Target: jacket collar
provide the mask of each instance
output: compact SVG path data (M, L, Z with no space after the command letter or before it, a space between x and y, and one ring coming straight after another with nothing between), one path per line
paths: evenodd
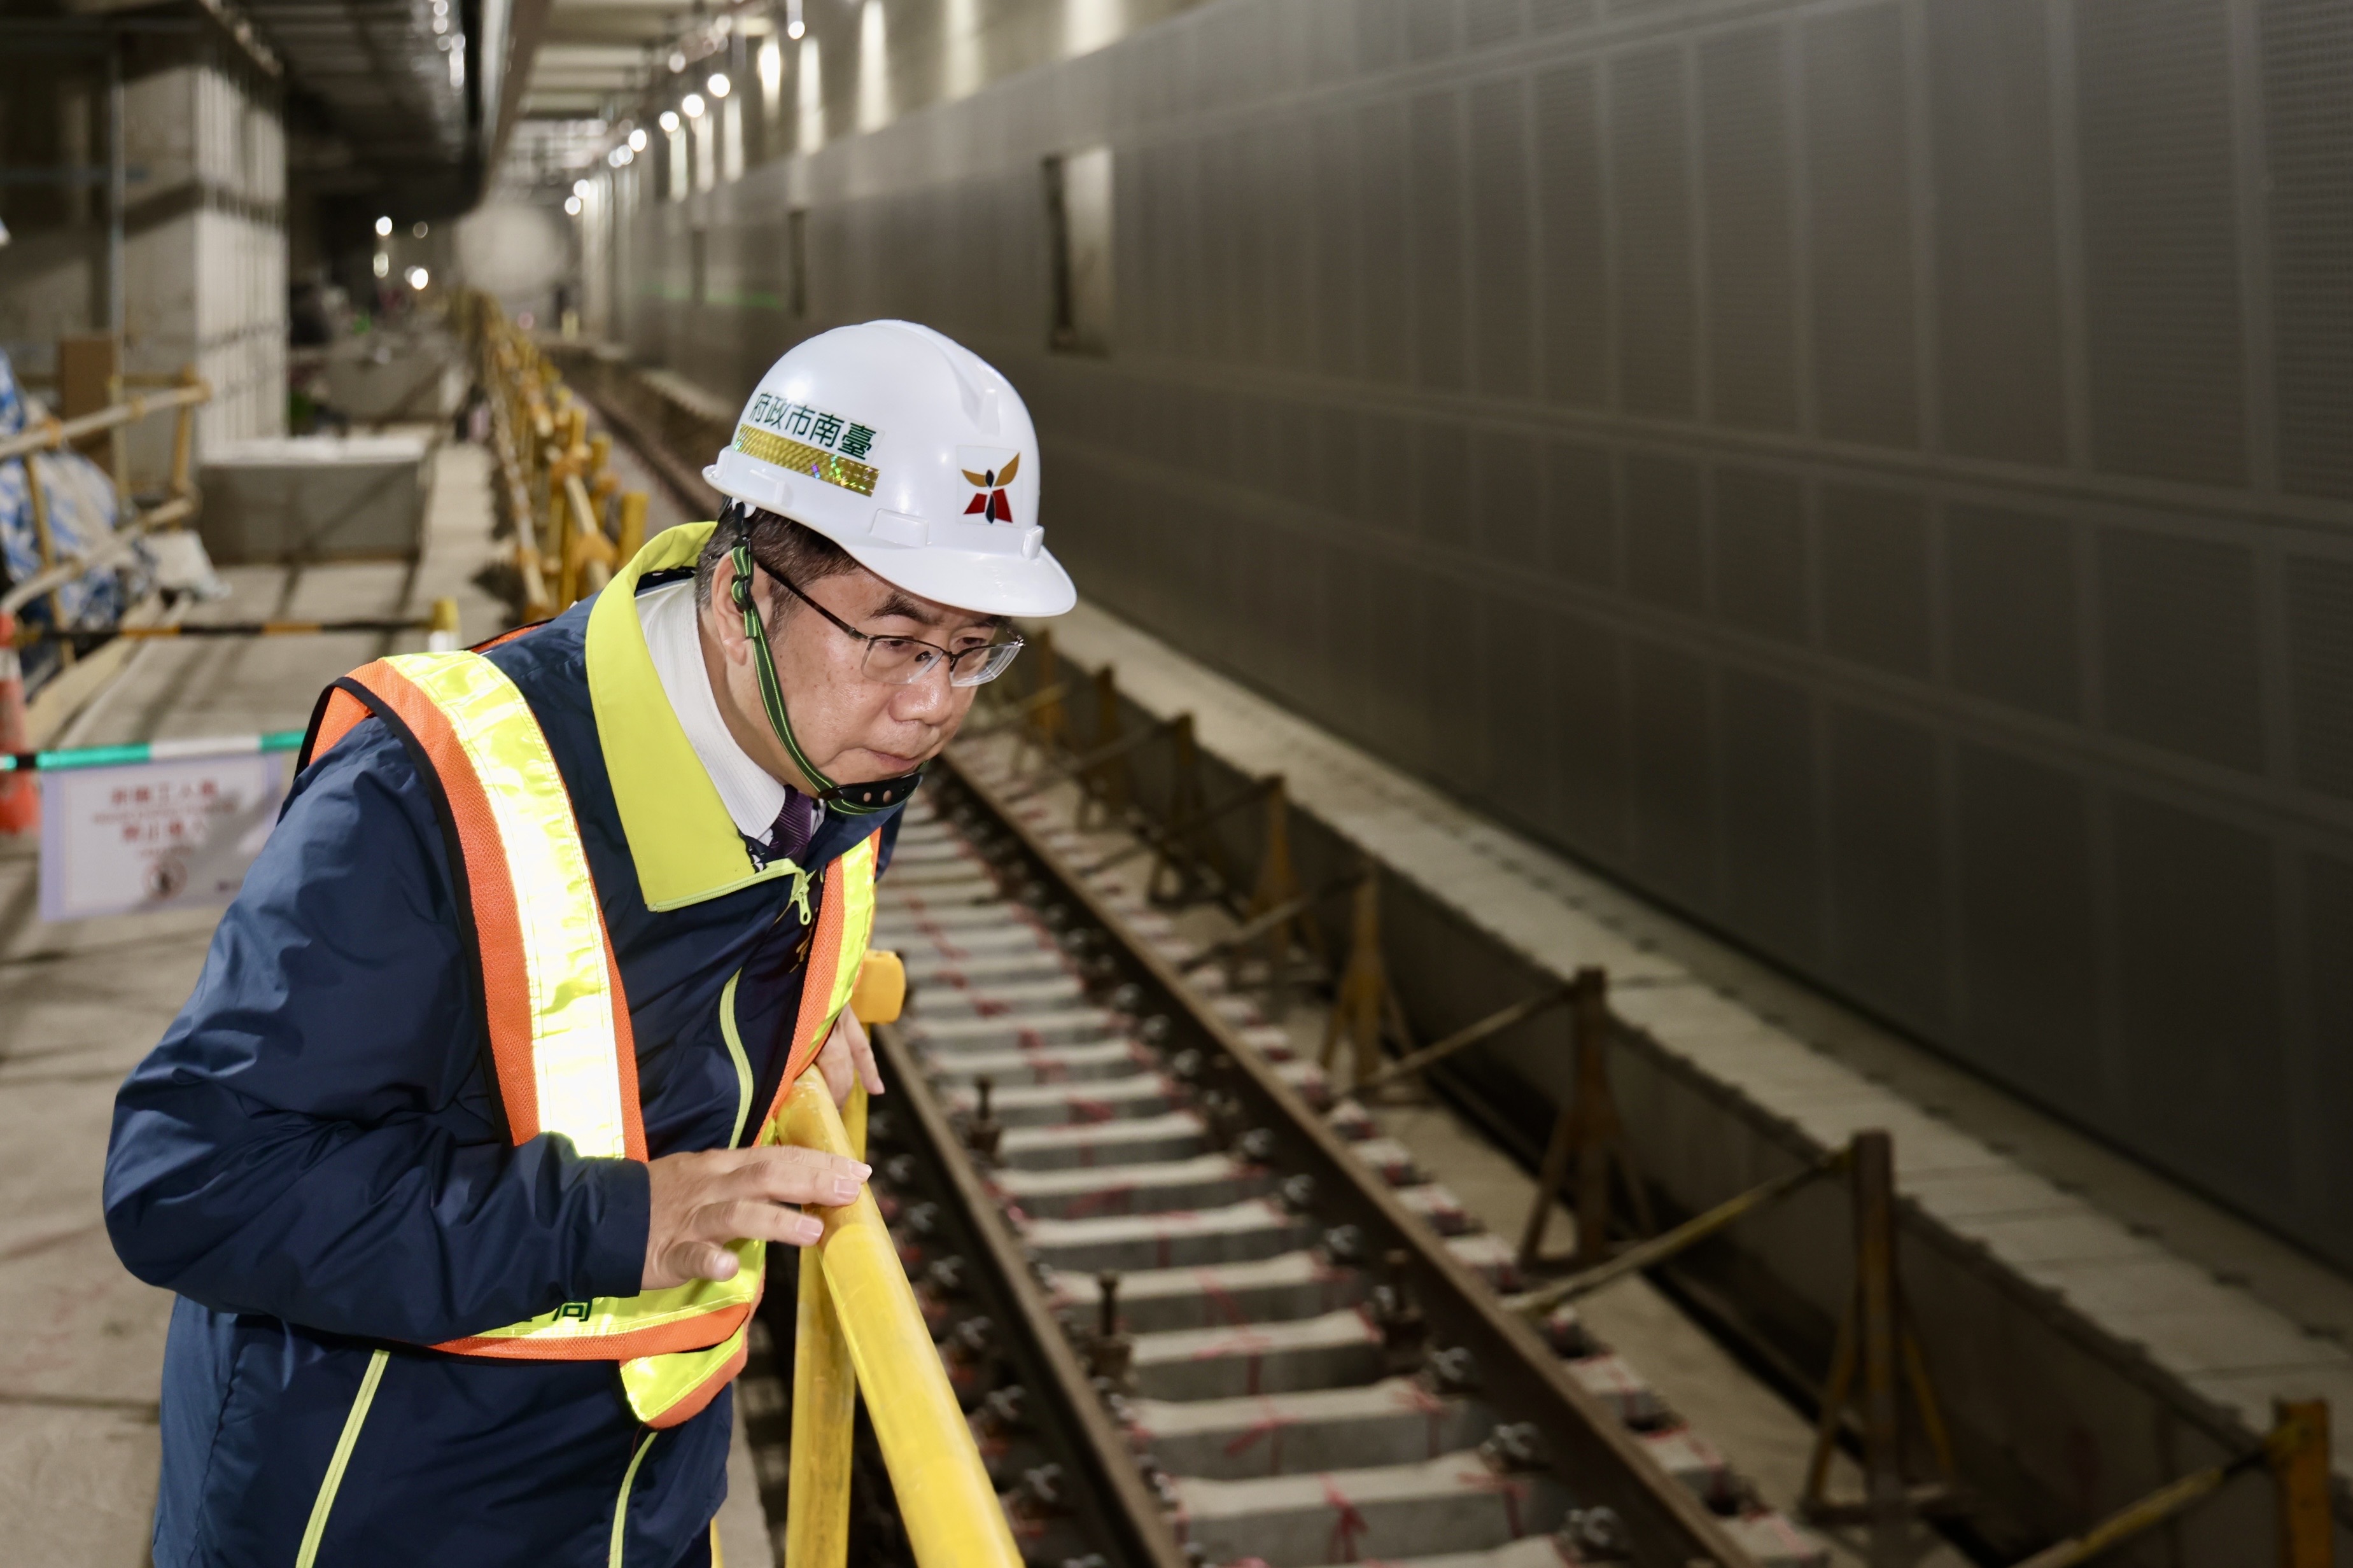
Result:
M802 869L786 859L757 869L740 834L674 714L649 654L635 603L638 583L649 574L694 565L715 523L676 526L654 535L595 599L584 639L586 676L602 754L640 889L649 910L660 911L710 900Z

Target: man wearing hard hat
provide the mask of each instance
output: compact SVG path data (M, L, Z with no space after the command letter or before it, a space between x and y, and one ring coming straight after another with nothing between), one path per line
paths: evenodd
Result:
M220 926L194 996L118 1097L104 1195L114 1246L138 1277L177 1292L165 1361L155 1560L164 1565L677 1564L707 1563L732 1429L728 1397L770 1245L807 1245L820 1226L797 1205L848 1202L867 1168L774 1142L784 1091L814 1061L837 1093L881 1086L849 1000L901 808L974 699L1019 650L1008 617L1062 614L1075 595L1039 529L1037 440L1018 395L990 365L928 328L881 321L808 339L771 368L707 479L732 500L718 521L659 533L595 599L478 652L395 656L352 673L324 693L282 818Z

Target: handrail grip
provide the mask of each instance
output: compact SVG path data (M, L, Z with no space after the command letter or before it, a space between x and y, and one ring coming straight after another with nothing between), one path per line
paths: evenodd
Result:
M838 1208L817 1207L826 1231L816 1246L886 1466L891 1471L912 1551L921 1568L1021 1568L1022 1560L897 1252L871 1191L862 1187L854 1202ZM850 1141L822 1078L813 1068L797 1081L784 1109L783 1141L851 1157Z

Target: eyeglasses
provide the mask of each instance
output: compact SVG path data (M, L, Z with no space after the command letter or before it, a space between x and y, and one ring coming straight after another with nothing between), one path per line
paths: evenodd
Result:
M844 634L866 644L860 669L867 678L881 684L910 685L924 678L944 661L952 687L976 687L998 678L1026 645L1019 637L954 651L922 639L865 633L847 624L788 579L754 559L756 565Z

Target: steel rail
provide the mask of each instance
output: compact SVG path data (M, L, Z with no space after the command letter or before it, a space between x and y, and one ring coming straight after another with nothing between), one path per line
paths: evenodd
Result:
M1241 1105L1245 1121L1271 1133L1271 1165L1312 1178L1316 1223L1359 1226L1368 1255L1403 1255L1405 1273L1438 1342L1468 1349L1482 1370L1482 1399L1510 1421L1534 1425L1552 1462L1583 1501L1613 1509L1626 1525L1637 1565L1668 1567L1758 1568L1701 1501L1651 1462L1608 1408L1571 1376L1550 1346L1444 1247L1437 1236L1349 1152L1344 1142L1268 1062L1193 991L1174 963L1128 934L1123 918L1012 809L1009 797L958 764L953 753L934 769L944 793L963 798L987 818L1004 854L999 876L1029 883L1038 903L1060 903L1108 942L1096 975L1102 984L1136 987L1137 1000L1121 1009L1167 1019L1159 1047L1173 1057L1188 1047L1203 1052L1208 1074ZM921 1077L902 1058L893 1080L911 1101L937 1108ZM1014 1290L1050 1321L1036 1286L1016 1277ZM967 1203L977 1177L957 1174L957 1189ZM985 1211L978 1223L984 1232L1001 1222Z

